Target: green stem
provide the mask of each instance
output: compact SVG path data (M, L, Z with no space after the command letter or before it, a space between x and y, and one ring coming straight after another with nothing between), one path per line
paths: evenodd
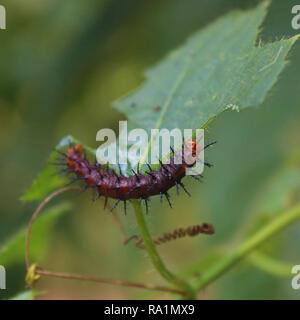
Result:
M256 250L252 253L249 256L247 260L251 263L256 267L264 271L274 275L278 277L289 277L291 276L291 272L292 266L297 263L294 263L294 264L276 260L276 259Z
M215 280L223 274L229 269L243 258L251 251L261 244L266 240L275 234L280 231L291 223L300 218L300 204L284 212L277 217L270 223L264 227L259 231L243 243L238 247L230 254L210 268L210 270L203 274L203 276L196 280L193 286L198 290L203 288Z
M145 249L150 257L151 261L155 268L158 272L165 280L174 285L185 293L185 298L190 299L195 299L195 292L189 283L178 277L169 271L164 264L156 249L154 245L145 220L143 211L137 200L131 200L135 213L136 220L138 228L144 243Z

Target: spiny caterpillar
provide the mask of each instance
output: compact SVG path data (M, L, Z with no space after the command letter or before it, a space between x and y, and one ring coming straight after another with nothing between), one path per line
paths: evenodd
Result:
M185 161L187 157L184 154L184 144L181 150L176 152L171 148L173 155L170 159L170 164L164 164L160 161L161 169L154 171L148 163L148 170L145 175L133 170L134 175L130 177L125 177L122 173L118 174L112 169L107 170L107 167L96 162L92 164L88 161L84 155L83 145L77 144L68 148L67 153L58 152L63 155L65 162L58 164L68 166L61 171L75 174L77 176L71 182L82 179L85 183L84 191L88 188L93 188L97 193L96 200L102 196L105 196L105 208L109 197L117 200L111 210L114 210L120 201L123 201L126 215L126 201L132 199L145 200L146 212L148 212L148 201L151 196L159 195L161 201L164 194L171 208L170 197L167 190L175 186L179 195L179 186L181 186L186 193L190 195L181 181L186 174L186 169L195 165L197 155L202 151L194 139L186 142L188 152L189 161ZM174 163L175 155L182 158L182 164ZM195 176L191 175L191 177L199 181L203 181L198 177L203 175ZM206 145L204 149L212 145L217 142L213 142ZM211 164L204 162L206 166L211 167Z

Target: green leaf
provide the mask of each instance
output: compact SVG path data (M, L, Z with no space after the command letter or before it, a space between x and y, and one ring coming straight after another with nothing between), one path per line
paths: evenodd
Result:
M59 169L65 169L67 166L57 166L53 163L60 162L65 162L59 159L63 157L55 150L64 151L71 144L82 144L87 152L95 157L95 150L83 144L77 139L71 136L64 136L61 140L57 145L54 151L52 151L49 157L49 160L45 168L35 181L33 183L29 189L25 194L22 199L27 202L31 201L44 199L50 192L54 190L67 184L69 180L67 176L63 176L63 174L59 174Z
M281 261L278 259L273 258L258 250L257 250L252 253L248 256L248 261L258 268L277 277L291 277L291 272L292 268L295 263L289 263Z
M70 205L66 203L62 203L49 209L35 222L32 230L30 251L32 259L37 259L44 250L53 224L59 216L65 212L70 209ZM11 240L7 242L7 244L0 248L0 264L4 266L8 269L12 265L19 263L25 263L25 237L27 229L23 229L17 234L11 238Z
M189 266L184 268L181 272L182 275L190 278L193 279L200 276L200 275L218 262L223 259L226 255L226 253L225 253L218 249L218 250L213 248L211 251L204 256L200 258L192 264Z
M57 174L57 168L53 165L51 163L55 162L57 158L57 154L54 150L50 155L49 159L49 163L48 163L43 171L33 183L29 189L25 194L21 200L28 201L32 201L44 198L53 190L62 186L68 181L61 176Z
M251 211L256 212L256 214L251 216L252 222L247 221L246 231L245 233L249 235L254 234L265 225L273 220L276 215L280 212L287 209L296 204L300 201L299 193L300 189L300 169L296 166L287 166L285 165L274 174L261 188L258 196L253 202L253 207ZM272 244L275 250L275 242L273 239ZM282 243L278 243L279 246Z
M0 250L0 264L6 268L6 275L7 277L6 282L7 290L3 290L1 293L1 298L6 299L15 295L24 290L25 286L25 277L26 273L25 262L25 238L27 229L23 229L9 240ZM47 250L47 246L49 243L49 239L51 235L51 230L57 218L70 209L70 205L66 203L62 203L51 208L46 211L36 220L32 229L30 245L30 257L32 262L40 262ZM32 292L28 291L14 298L25 299L32 295Z
M298 36L262 45L254 46L260 26L266 13L267 2L263 2L255 8L247 11L236 10L221 18L195 34L182 46L167 56L165 60L146 72L147 80L143 86L114 104L115 108L127 115L129 121L129 128L138 127L146 129L175 128L189 128L193 129L205 127L210 121L225 110L239 110L260 104L264 99L269 89L273 86L286 63L286 56ZM30 201L44 198L51 191L67 183L68 180L56 174L55 166L49 164L23 197L24 201ZM61 149L65 147L71 142L79 142L71 136L62 139L57 148ZM122 167L124 175L130 175L130 168L135 159L130 159L129 164ZM147 153L142 155L141 164L143 164L151 147L150 143ZM50 156L50 161L57 159L57 154L53 152ZM86 150L95 155L95 150L85 146ZM118 172L118 166L110 166Z
M261 188L258 199L254 199L254 205L252 211L257 214L250 216L251 221L247 220L246 227L245 225L246 230L241 229L241 234L253 235L270 223L281 212L288 209L300 201L299 193L300 189L300 176L299 161L295 164L289 165L284 164L282 168L276 171L276 174L269 179ZM293 264L280 261L278 254L283 243L281 238L274 238L272 241L262 245L259 251L253 252L249 257L248 262L257 267L269 273L279 276L290 276L291 268Z
M49 157L49 160L45 168L35 181L33 183L29 189L22 198L26 202L43 199L52 191L64 185L68 182L68 179L62 175L58 174L59 169L65 168L60 166L57 166L53 163L58 162L62 162L62 160L59 160L59 154L56 150L62 150L71 143L79 143L79 141L71 136L66 136L58 143L54 151L52 151ZM90 149L89 147L85 146L86 150Z
M10 300L34 300L35 296L39 294L41 292L31 290L27 290L27 291L22 292L12 297Z
M115 103L114 107L125 114L134 126L142 128L165 128L172 129L176 127L181 129L188 128L194 129L203 127L212 119L224 111L230 109L238 111L247 107L258 105L263 101L269 89L273 86L286 63L285 58L298 36L266 44L259 43L256 47L255 43L259 29L265 15L268 2L264 1L255 8L247 11L236 10L219 19L194 35L181 47L174 51L156 66L146 72L147 82L137 90ZM143 155L142 164L147 156Z
M273 214L282 210L289 207L300 200L299 196L300 186L300 171L299 167L284 167L276 173L264 187L261 192L260 199L256 201L255 208L256 211Z

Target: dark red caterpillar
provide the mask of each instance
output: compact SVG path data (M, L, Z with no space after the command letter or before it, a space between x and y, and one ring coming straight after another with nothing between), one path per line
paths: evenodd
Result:
M85 181L85 185L84 190L88 188L94 188L97 192L97 196L95 200L103 196L105 197L105 207L109 198L117 199L111 211L117 206L120 201L124 201L124 208L126 214L126 200L135 199L145 200L146 210L148 212L148 198L155 195L160 195L160 201L164 194L171 207L170 197L167 191L175 185L179 194L179 186L181 186L186 193L190 195L181 181L185 174L186 168L191 167L195 164L196 157L201 150L194 139L186 142L190 154L188 155L192 161L187 164L183 153L183 149L179 151L182 158L182 164L174 164L174 156L170 159L170 164L164 164L160 161L161 165L160 169L154 172L148 163L149 171L144 175L138 172L134 172L134 176L126 177L121 174L117 175L113 170L106 170L103 165L98 163L92 164L83 156L84 151L82 145L78 144L69 148L66 154L59 152L65 156L67 169L62 170L75 173L76 177L71 183L79 179ZM204 147L204 149L215 143L213 142ZM202 181L196 176L190 176L196 179ZM205 162L204 164L210 167L211 165ZM173 154L175 150L171 149Z

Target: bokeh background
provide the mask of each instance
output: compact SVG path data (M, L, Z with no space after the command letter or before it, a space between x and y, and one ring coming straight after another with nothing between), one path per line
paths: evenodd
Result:
M37 203L25 204L20 199L37 175L45 166L49 153L63 136L71 134L89 146L96 148L95 133L102 128L118 129L118 121L126 118L110 106L113 101L142 83L144 70L162 58L169 51L179 45L192 33L234 8L245 8L255 5L257 1L209 0L153 0L149 1L129 0L116 1L110 0L26 0L1 0L7 11L7 30L0 32L1 45L0 56L0 156L1 179L0 246L4 245L19 229L26 225ZM147 219L153 235L203 222L213 223L217 231L215 236L184 239L160 247L159 250L169 269L180 272L217 248L237 246L264 214L258 206L268 187L281 181L279 173L299 168L300 102L300 45L298 41L289 55L290 62L269 94L263 105L240 112L225 112L209 125L206 131L206 140L216 139L219 143L206 154L207 159L214 164L214 168L205 170L205 183L200 185L191 178L186 184L193 196L189 198L182 193L178 199L172 191L174 209L170 209L166 203L160 205L158 198L151 202L150 214ZM143 251L137 250L133 243L123 246L118 230L109 213L103 210L103 202L91 202L91 195L87 192L78 197L65 196L72 204L71 210L57 220L51 234L51 242L41 250L37 263L46 268L52 270L143 282L163 283ZM246 259L199 294L199 299L299 299L300 293L290 287L291 276L274 274L261 269L250 259ZM150 299L170 298L165 294L128 288L56 279L43 278L38 282L37 289L43 292L37 298L46 299ZM273 0L259 36L266 42L295 35L296 31L291 28L291 8L297 1ZM298 222L273 238L263 248L279 263L291 265L300 264L300 225ZM9 297L24 289L25 262L7 267L7 292L0 291L0 297ZM127 235L137 234L132 209L125 218L120 209L120 216ZM278 192L274 201L282 194L286 195L290 190L279 183ZM293 188L293 200L298 197L299 189ZM286 207L291 200L289 193L284 199Z

